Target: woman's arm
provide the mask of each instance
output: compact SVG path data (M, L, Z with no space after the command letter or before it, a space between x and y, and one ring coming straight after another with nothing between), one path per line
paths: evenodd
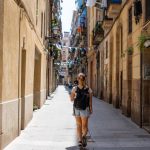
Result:
M70 95L70 100L73 101L74 101L75 96L75 92L74 88L73 88Z
M90 93L89 97L90 95L89 99L89 103L90 107L89 105L90 113L94 112L93 111L92 100L93 93L92 95L92 90L90 89L89 95Z
M90 95L90 112L92 113L93 112L92 101L92 92Z

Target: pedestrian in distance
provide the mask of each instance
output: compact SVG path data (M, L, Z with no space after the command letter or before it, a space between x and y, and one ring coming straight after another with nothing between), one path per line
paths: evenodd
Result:
M74 85L72 86L77 86L78 85L78 81L77 78L74 82Z
M85 74L81 73L79 73L77 78L78 82L78 85L73 87L70 97L71 97L71 101L73 101L73 115L75 116L77 128L78 142L79 147L83 147L83 148L87 146L87 141L86 137L88 130L88 121L89 117L92 113L93 112L92 105L92 91L86 84L85 78Z
M69 94L71 94L71 93L73 86L71 80L68 85Z

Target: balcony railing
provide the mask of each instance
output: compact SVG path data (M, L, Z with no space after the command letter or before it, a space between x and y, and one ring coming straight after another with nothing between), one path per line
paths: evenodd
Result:
M81 27L81 34L82 36L86 36L87 34L87 28L88 27L85 26Z
M108 8L107 12L108 16L112 18L117 17L117 16L119 13L121 9L122 0L108 0Z
M95 27L93 31L93 43L94 45L98 45L103 38L104 36L104 31L100 22L101 21L97 21Z

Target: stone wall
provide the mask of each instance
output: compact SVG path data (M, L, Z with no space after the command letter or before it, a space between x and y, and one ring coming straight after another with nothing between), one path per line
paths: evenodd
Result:
M105 45L104 46L104 100L108 102L111 102L111 98L113 105L117 108L121 108L123 113L127 116L131 117L133 121L140 125L141 121L141 65L141 58L140 60L141 51L138 46L138 37L141 36L142 30L142 25L145 25L144 18L144 12L142 15L138 24L135 23L135 18L132 10L132 14L133 16L132 19L132 29L133 27L132 33L128 34L128 10L132 7L133 1L128 1L122 10L109 32L101 44ZM106 59L105 56L106 46L105 48L106 42L108 42L108 49L109 55L108 53L109 58ZM149 65L149 53L145 52L144 53L146 61ZM144 95L144 99L149 97L148 91L144 90ZM146 86L149 90L149 82L143 81L144 87L145 88ZM122 27L122 46L120 45L121 41L119 31ZM146 105L144 110L142 111L146 111L148 115L149 113L149 106ZM128 48L132 48L133 50L132 54L128 53ZM145 112L143 117L145 120L149 120L149 118L144 116L147 114ZM144 2L143 5L144 7Z

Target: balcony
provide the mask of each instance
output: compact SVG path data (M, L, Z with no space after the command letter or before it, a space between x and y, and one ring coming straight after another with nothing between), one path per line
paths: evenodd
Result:
M93 45L99 45L99 44L103 38L104 36L104 31L102 27L100 22L98 20L93 31Z
M117 17L120 11L122 6L121 7L122 1L123 0L108 0L108 9L107 14L110 18L114 18Z
M76 32L74 36L71 41L72 48L73 47L77 47L80 41L80 32L79 34L78 29L76 29Z
M87 34L87 27L82 27L81 31L81 35L86 36Z
M80 40L80 45L78 46L82 47L86 47L87 45L87 38L86 33L84 36L82 33Z
M102 24L102 28L105 30L110 29L113 23L113 19L111 18L105 17Z

